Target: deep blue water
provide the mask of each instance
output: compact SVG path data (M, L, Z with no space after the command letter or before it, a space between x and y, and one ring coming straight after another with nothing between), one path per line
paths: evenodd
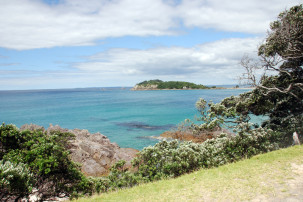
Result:
M248 91L244 89L204 90L174 90L152 91L132 91L128 88L124 89L120 88L88 88L84 89L48 90L16 91L0 91L0 121L8 124L12 123L19 127L24 124L28 124L32 123L43 126L47 128L50 123L54 125L57 124L64 128L75 129L73 128L87 129L92 133L99 132L107 136L112 142L116 142L122 147L128 147L140 149L147 146L155 144L158 140L154 140L144 137L159 135L187 118L193 119L197 112L195 108L195 103L199 98L203 98L208 101L218 102L226 97L239 94Z

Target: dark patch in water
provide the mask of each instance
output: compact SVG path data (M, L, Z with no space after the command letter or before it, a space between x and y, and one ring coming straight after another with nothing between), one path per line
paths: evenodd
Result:
M101 118L95 117L91 117L87 120L90 121L109 121L109 119Z
M116 125L128 128L128 130L137 129L147 130L151 131L160 130L167 130L175 126L174 124L158 125L150 125L142 122L138 122L135 121L131 122L115 122Z
M134 138L139 139L145 139L154 140L156 139L150 136L138 136Z

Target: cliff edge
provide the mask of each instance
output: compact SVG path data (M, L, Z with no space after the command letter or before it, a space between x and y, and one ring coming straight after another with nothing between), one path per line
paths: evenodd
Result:
M137 91L138 90L158 90L158 85L145 85L147 86L137 84L137 85L134 86L131 90Z

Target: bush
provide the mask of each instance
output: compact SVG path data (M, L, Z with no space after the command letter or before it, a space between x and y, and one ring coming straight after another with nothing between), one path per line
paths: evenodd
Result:
M5 161L0 161L0 186L2 194L8 197L11 196L18 195L21 197L28 195L32 190L34 182L34 176L30 171L26 165L22 163L14 163L9 161L3 162ZM3 197L2 195L0 199Z
M99 193L122 188L131 187L142 183L179 176L183 174L188 173L201 168L208 168L215 167L246 158L250 158L254 155L278 149L279 145L276 143L280 135L264 128L250 129L249 125L244 123L238 127L238 136L232 136L225 134L221 134L216 138L208 140L200 144L189 142L178 142L177 140L160 142L153 146L146 147L141 151L139 152L137 157L133 159L133 165L132 172L125 168L125 161L119 161L112 167L109 176L100 178L90 178L93 183L93 190Z
M20 185L16 182L6 189L9 190L15 190L13 193L18 197L29 194L31 188L26 183L30 176L33 176L36 180L33 186L38 189L42 196L42 199L49 196L55 196L62 193L73 196L75 191L79 193L87 194L91 194L92 192L90 188L91 186L87 180L83 175L76 164L70 160L68 150L65 148L68 147L68 140L72 139L73 135L69 133L55 132L48 134L41 130L35 131L20 131L16 126L2 124L0 127L0 139L1 143L0 147L1 155L1 159L6 167L10 165L19 165L14 169L6 170L16 174L6 176L10 181L3 181L3 185L8 186L7 182L14 182L15 179L20 178ZM27 174L27 170L31 171L32 175ZM24 172L20 172L20 177L17 173L19 170Z
M133 172L127 171L129 170L125 168L125 163L127 163L123 160L120 160L113 165L110 170L112 170L111 171L108 177L107 177L109 181L109 190L114 190L120 188L128 187L132 187L142 182L143 180L142 176L138 175L138 173L137 172Z
M93 189L96 193L107 192L109 190L110 186L110 179L109 181L108 177L89 177L89 179L92 183L93 184L92 191Z
M249 124L241 123L237 129L238 135L233 136L222 134L216 138L208 140L200 144L190 142L166 141L159 142L155 145L144 148L133 161L133 167L130 172L125 166L125 161L119 161L112 167L109 176L99 178L85 177L80 171L78 166L70 160L69 153L66 148L69 140L74 137L68 133L54 132L50 134L46 134L42 131L24 131L20 132L16 127L9 125L4 125L0 126L0 138L5 143L1 145L3 157L1 163L0 173L1 181L1 190L6 190L2 198L9 197L12 193L17 197L27 196L33 187L37 188L42 195L42 199L48 196L53 196L60 193L64 193L72 198L94 193L104 192L137 185L141 183L167 178L176 177L193 171L202 168L209 168L219 166L231 162L237 161L244 158L248 158L254 155L274 150L278 148L277 142L279 135L270 130L262 128L252 129ZM7 142L12 141L9 139L14 139L19 144L10 146Z
M192 171L201 168L209 168L218 166L245 158L249 158L254 155L278 149L279 148L278 144L274 141L278 136L270 130L260 128L248 131L242 129L237 136L230 137L225 134L221 134L219 137L205 141L201 144L198 144L190 142L179 142L176 140L169 142L164 141L152 146L144 148L133 161L133 165L137 167L139 175L151 181L163 178L164 177L175 177Z

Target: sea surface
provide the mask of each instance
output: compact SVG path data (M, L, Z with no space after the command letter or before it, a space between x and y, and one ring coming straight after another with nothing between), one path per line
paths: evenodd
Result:
M202 98L208 101L219 102L226 97L249 91L245 89L184 90L139 91L131 91L130 88L85 88L83 89L38 90L12 91L0 91L0 121L9 124L14 124L18 127L31 123L43 126L47 128L49 124L58 125L64 128L72 129L76 128L89 130L92 133L99 132L107 136L111 142L117 142L119 146L140 149L150 145L154 145L158 141L148 137L153 136L157 136L175 126L188 118L193 119L198 114L195 108L195 104L198 99Z

